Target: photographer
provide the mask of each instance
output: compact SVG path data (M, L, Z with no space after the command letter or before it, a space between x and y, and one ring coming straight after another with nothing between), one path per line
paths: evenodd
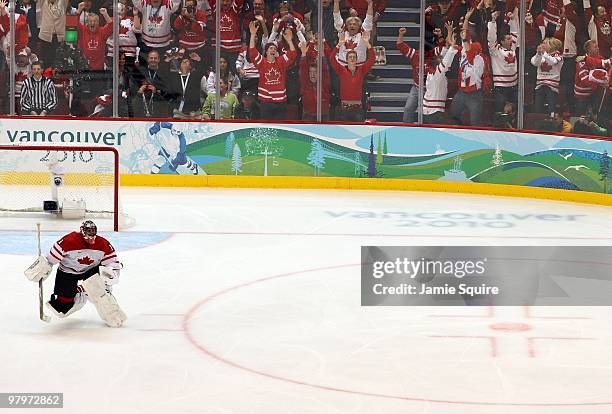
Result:
M165 71L160 68L161 61L159 52L155 50L150 50L147 56L147 63L146 67L141 66L136 74L136 81L139 86L135 95L133 103L134 111L136 117L158 117L163 118L169 116L169 104L166 98L168 86L168 78Z
M173 27L179 38L179 47L191 52L195 51L202 57L202 51L205 46L207 38L205 30L208 17L203 11L196 9L196 0L186 0L179 16L174 20Z
M587 114L579 117L576 121L573 128L573 132L576 134L594 135L603 136L607 136L607 129L600 126L597 122L598 118L597 115L589 110Z

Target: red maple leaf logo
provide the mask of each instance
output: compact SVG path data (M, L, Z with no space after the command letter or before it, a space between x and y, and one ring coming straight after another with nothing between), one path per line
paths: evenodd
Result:
M90 258L87 256L83 256L85 257L80 258L77 260L80 264L85 265L90 265L95 262Z
M356 48L357 47L357 43L355 43L352 39L348 39L350 40L345 41L345 46L346 50L352 50Z
M161 24L161 23L163 20L163 16L162 16L155 14L148 17L149 22L155 24Z
M512 53L508 53L504 58L504 59L508 64L512 64L516 62L516 56Z
M541 71L544 72L550 72L552 68L553 67L546 62L543 62L540 67Z
M270 83L279 83L281 77L281 73L272 67L268 72L265 73L265 77L267 82Z

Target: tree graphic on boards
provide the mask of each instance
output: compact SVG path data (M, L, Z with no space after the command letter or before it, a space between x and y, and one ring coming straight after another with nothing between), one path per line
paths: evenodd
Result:
M384 135L383 154L386 155L388 154L388 147L387 142L386 131Z
M604 195L608 193L607 185L608 181L610 166L610 158L606 149L602 154L600 161L600 167L599 174L603 183L603 189Z
M493 154L491 163L494 167L498 167L502 165L503 165L503 161L502 152L498 144L497 143L495 152Z
M362 165L362 160L361 153L357 151L354 154L354 165L355 167L354 172L354 176L359 177L359 176L363 176L364 172L361 163Z
M369 152L368 159L368 164L367 175L371 178L376 177L377 173L376 169L376 165L374 151L373 135L371 135L371 139Z
M380 166L382 165L383 161L383 155L382 142L380 136L378 139L377 147L376 164L377 170L380 170Z
M246 152L250 155L264 155L264 176L268 176L268 158L271 156L277 156L282 154L283 148L279 143L278 132L276 129L268 128L253 128L250 132L245 141Z
M236 143L234 143L233 150L232 149L231 169L235 174L236 175L243 170L241 170L242 164L242 160L241 151L239 145Z
M225 154L226 158L230 158L231 155L232 157L232 152L234 145L235 141L235 137L233 132L230 132L226 139L225 146Z
M325 162L324 150L322 145L320 141L316 138L311 141L311 150L307 158L308 164L314 167L314 175L320 175L320 170L324 168Z

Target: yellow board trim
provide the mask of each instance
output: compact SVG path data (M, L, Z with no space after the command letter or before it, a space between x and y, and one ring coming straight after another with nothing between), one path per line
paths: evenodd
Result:
M460 193L531 198L585 203L612 206L612 196L598 193L512 185L426 180L332 177L254 176L209 175L191 176L168 174L147 175L143 174L121 174L121 186L128 186L195 187L250 188L320 189L373 190L418 191Z

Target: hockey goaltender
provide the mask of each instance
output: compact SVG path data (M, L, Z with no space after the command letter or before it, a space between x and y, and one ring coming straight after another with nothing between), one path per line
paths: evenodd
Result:
M117 283L122 264L118 260L114 247L104 237L97 235L97 227L93 221L87 220L82 223L80 231L71 232L60 239L55 243L46 258L41 254L32 265L24 272L26 277L33 282L38 282L47 278L51 272L54 265L59 264L56 274L53 294L47 304L55 316L62 318L69 316L83 307L89 299L95 306L100 316L109 327L120 327L127 318L120 308L111 292L113 285Z

